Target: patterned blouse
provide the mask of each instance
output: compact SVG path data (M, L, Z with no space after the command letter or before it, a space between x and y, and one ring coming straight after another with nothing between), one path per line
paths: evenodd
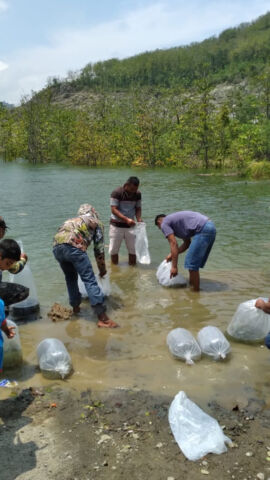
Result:
M94 245L94 252L96 257L104 254L104 229L103 225L100 221L96 222L90 215L81 215L79 216L65 221L58 231L54 238L54 246L59 244L66 243L71 245L85 252L92 241Z

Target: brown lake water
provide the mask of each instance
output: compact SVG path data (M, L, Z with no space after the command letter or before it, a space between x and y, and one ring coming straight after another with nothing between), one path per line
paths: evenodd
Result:
M257 397L269 403L270 385L270 351L260 344L252 345L232 341L232 352L225 362L216 362L205 356L192 367L171 356L166 345L166 337L170 330L177 327L187 328L195 336L203 326L214 325L225 331L239 303L252 298L270 295L270 181L257 182L222 176L200 176L195 173L184 173L170 170L93 169L52 166L31 166L23 164L0 164L1 188L1 214L10 226L7 236L22 239L36 284L41 308L42 319L19 326L25 364L20 369L5 372L4 378L16 379L21 387L56 384L65 385L78 389L141 388L155 392L173 395L182 390L202 405L214 399L226 406L236 403L245 403L248 398ZM53 323L46 315L54 301L68 306L67 294L63 275L52 254L52 239L59 225L66 219L75 214L80 204L87 202L96 206L105 224L107 245L110 208L109 203L110 192L125 181L132 173L140 177L143 200L143 218L146 222L152 263L148 266L128 267L125 247L121 249L120 266L111 268L107 259L113 292L107 303L110 316L120 324L121 328L114 330L97 329L95 318L87 301L82 304L81 315L68 321ZM168 242L154 225L153 219L157 213L169 213L182 209L197 210L208 215L217 225L217 239L205 268L201 273L201 293L194 293L186 289L167 289L160 286L156 279L156 269L168 252ZM62 340L71 355L74 369L73 375L64 382L45 380L37 369L36 348L41 340L52 337ZM188 276L183 267L184 256L179 256L179 269L183 275ZM8 389L1 389L0 398L9 394ZM95 264L91 245L88 254Z

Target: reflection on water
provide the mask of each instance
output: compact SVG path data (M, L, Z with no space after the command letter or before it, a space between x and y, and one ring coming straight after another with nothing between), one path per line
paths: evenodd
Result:
M62 339L71 355L75 372L64 384L80 389L122 387L144 388L156 392L165 391L172 396L182 388L202 405L215 398L226 406L244 403L247 397L258 396L265 400L270 394L270 376L269 372L270 352L259 344L249 345L233 342L231 356L224 362L217 362L205 357L191 367L172 357L166 345L168 331L177 327L187 328L194 336L205 325L217 325L224 333L239 303L248 299L270 294L270 275L269 268L270 246L269 239L270 195L269 182L244 182L230 178L201 177L168 171L144 171L135 173L142 179L143 217L148 226L149 243L153 262L149 267L139 266L135 268L127 266L125 248L121 254L121 265L111 269L112 296L107 301L109 314L122 326L118 330L97 329L95 318L87 301L83 302L80 315L68 321L53 323L46 315L53 302L59 302L67 306L67 296L63 276L51 253L52 237L61 222L76 212L79 204L88 201L96 206L105 222L108 231L109 208L108 201L110 191L134 172L130 170L93 170L52 167L0 166L0 174L3 179L5 204L0 212L11 227L8 236L22 239L31 260L31 267L37 286L42 319L19 326L25 363L22 369L4 374L15 379L23 386L51 384L49 380L43 379L37 368L36 347L43 338L53 337ZM161 211L170 212L183 208L195 209L208 214L215 221L218 233L216 242L206 267L202 272L202 291L198 294L186 289L167 289L157 285L156 268L168 252L168 243L153 224L153 217ZM180 271L187 276L182 267L184 258L180 258ZM10 195L11 181L14 194ZM104 188L100 196L100 184ZM2 390L0 396L8 394ZM69 190L63 188L68 184Z

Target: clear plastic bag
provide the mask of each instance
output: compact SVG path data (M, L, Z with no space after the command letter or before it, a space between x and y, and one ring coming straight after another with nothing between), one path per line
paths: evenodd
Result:
M183 328L177 328L168 333L167 339L167 344L171 353L175 356L181 359L186 361L186 363L190 365L194 364L194 360L200 359L201 355L201 350L197 342L190 332Z
M232 442L223 432L217 421L202 410L186 396L185 392L180 391L175 397L169 408L169 423L176 442L185 456L190 460L195 461L203 457L209 453L221 454L227 451L226 444Z
M9 281L12 283L17 283L26 287L29 288L29 296L24 300L20 302L12 304L10 307L10 313L11 317L18 320L22 317L26 316L30 316L38 313L39 309L39 304L35 282L32 274L29 261L28 261L24 267L22 271L17 274L9 274ZM19 240L18 242L23 254L23 243ZM37 315L34 316L37 317Z
M23 358L21 345L18 326L11 320L7 318L7 324L10 328L10 326L15 327L14 332L15 334L13 338L8 339L4 332L3 333L4 344L3 345L4 358L3 363L4 368L12 368L20 366L22 364Z
M86 291L85 286L82 280L81 279L81 278L78 274L78 285L79 291L81 295L81 297L85 299L86 298L88 298L88 295Z
M199 331L197 338L201 349L203 353L212 357L216 360L225 359L227 354L229 353L231 348L230 344L221 331L217 327L213 326L206 326Z
M109 296L111 293L111 287L109 274L107 273L104 277L100 277L99 273L98 275L97 273L96 278L98 284L104 295L105 296Z
M184 277L179 273L174 277L170 278L171 264L171 262L167 262L165 259L159 266L156 273L156 276L159 282L162 286L169 287L184 287L188 284L187 283Z
M108 272L104 277L100 277L100 275L96 273L96 280L98 284L104 295L105 296L109 296L111 293L111 289L110 278L108 274ZM88 298L88 295L84 284L79 275L78 276L78 287L81 294L82 298Z
M55 379L59 378L63 379L69 375L72 371L72 365L71 358L63 343L60 340L52 338L43 340L38 346L37 349L37 356L39 364L40 369L45 378Z
M239 305L227 329L227 331L231 337L244 341L255 341L262 340L266 336L270 329L270 315L255 307L256 299L252 299L242 303ZM268 299L264 298L263 301L268 301Z
M147 264L147 265L151 263L151 260L148 247L148 240L146 230L146 224L143 222L138 222L135 227L135 233L136 237L135 244L136 257L139 263L143 264Z

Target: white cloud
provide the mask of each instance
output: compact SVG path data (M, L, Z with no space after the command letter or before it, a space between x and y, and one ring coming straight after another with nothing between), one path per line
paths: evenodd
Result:
M4 61L3 63L0 59L0 72L5 70L9 67L8 66Z
M23 94L29 94L32 90L38 90L44 86L49 76L65 76L68 70L77 70L83 67L88 63L113 57L124 58L147 50L187 44L193 41L199 41L225 29L245 21L250 21L267 11L269 4L268 0L247 1L237 0L202 0L191 0L187 3L183 0L164 0L163 3L156 3L150 6L138 9L128 13L117 20L101 23L93 27L80 30L67 30L56 33L47 45L24 49L16 52L8 58L9 68L2 72L0 79L1 100L17 103Z
M7 10L9 8L8 3L4 0L0 0L0 13Z

